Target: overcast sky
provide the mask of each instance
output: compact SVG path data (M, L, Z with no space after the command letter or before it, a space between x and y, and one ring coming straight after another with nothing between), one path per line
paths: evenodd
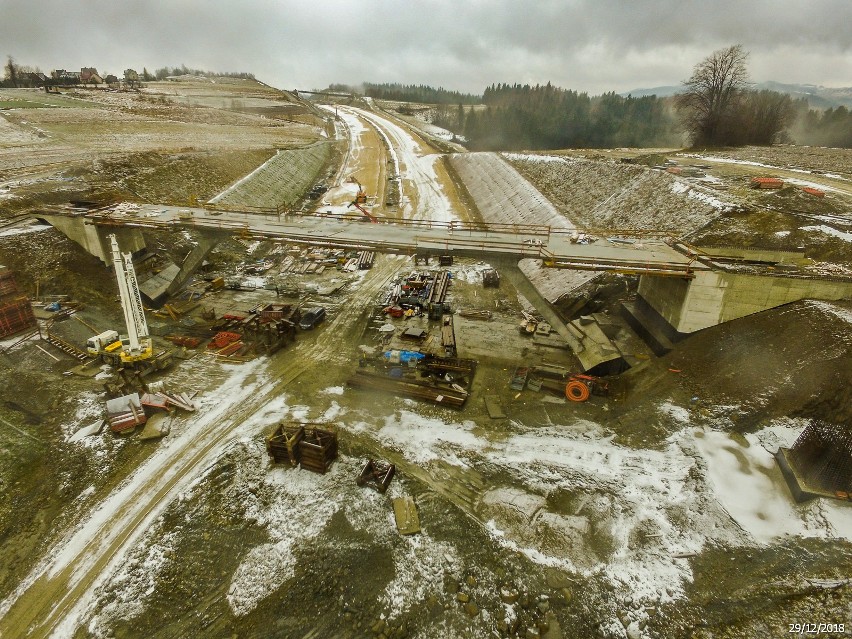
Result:
M689 76L695 64L716 49L740 42L750 52L749 69L753 80L852 87L852 0L229 0L0 0L0 54L12 54L20 64L49 69L90 66L119 75L126 68L186 66L219 71L249 71L265 82L285 89L326 87L329 83L394 82L431 85L478 94L492 82L547 83L593 93L678 84Z

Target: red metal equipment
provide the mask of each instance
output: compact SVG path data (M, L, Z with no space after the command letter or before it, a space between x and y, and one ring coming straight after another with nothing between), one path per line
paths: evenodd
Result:
M349 206L354 206L372 223L377 223L378 219L374 216L366 209L360 205L357 201L353 201Z
M208 345L208 349L220 349L224 348L230 344L240 341L242 336L238 333L223 331L215 335Z

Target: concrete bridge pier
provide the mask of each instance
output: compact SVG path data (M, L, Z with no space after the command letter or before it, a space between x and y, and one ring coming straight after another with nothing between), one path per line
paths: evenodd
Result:
M227 234L205 232L198 235L197 243L184 259L180 266L172 263L151 278L140 284L140 290L152 303L159 304L163 302L169 297L178 293L200 267L207 256Z
M98 258L107 266L111 266L113 261L111 245L108 236L115 233L120 249L124 252L138 253L147 247L141 229L125 226L104 226L85 223L87 218L80 216L41 214L40 217L91 254ZM178 292L198 269L208 254L223 239L229 236L229 233L206 231L198 234L197 243L179 266L171 263L152 277L140 283L140 291L154 304L160 303Z
M516 260L495 260L491 259L490 263L532 304L536 311L564 341L577 359L583 372L602 375L619 372L626 367L621 353L594 318L583 318L566 324L551 304L539 291L520 268Z
M530 281L519 267L517 260L498 260L490 259L491 265L499 269L501 274L512 284L516 290L528 300L542 317L568 344L575 352L582 350L582 346L576 337L547 300Z
M85 223L87 218L79 216L39 214L39 218L43 219L91 254L98 258L106 265L112 265L112 254L110 242L108 238L109 234L115 234L122 251L136 253L146 248L145 240L140 229L126 226L107 227Z

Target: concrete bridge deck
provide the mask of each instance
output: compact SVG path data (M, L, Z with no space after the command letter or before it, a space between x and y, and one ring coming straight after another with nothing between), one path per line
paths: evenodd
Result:
M537 225L472 224L468 223L384 219L375 224L337 215L284 215L226 210L155 205L122 206L83 213L67 214L88 225L119 228L188 229L217 234L232 234L298 243L413 254L442 254L501 259L541 258L549 267L612 271L623 273L692 278L696 271L709 269L685 251L678 250L660 239L626 240L598 239L589 243L572 242L572 231Z

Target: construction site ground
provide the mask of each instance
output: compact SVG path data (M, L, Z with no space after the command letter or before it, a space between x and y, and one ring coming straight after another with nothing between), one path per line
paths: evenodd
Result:
M105 369L87 377L70 372L79 363L36 339L0 344L0 637L549 637L782 637L791 623L849 623L852 506L832 499L795 504L771 456L778 446L789 445L811 418L850 423L852 303L803 301L702 331L659 358L623 328L633 368L613 380L613 394L576 404L553 392L509 389L515 367L545 363L577 370L577 361L559 344L521 336L517 326L530 306L504 277L497 289L481 286L487 264L461 259L448 267L416 265L411 256L378 255L371 270L344 271L331 264L319 275L285 270L282 265L305 250L237 237L220 244L209 257L204 278L221 277L246 289L206 292L194 303L176 301L177 317L148 314L161 333L201 330L206 308L221 316L269 303L327 307L326 321L274 354L230 362L191 348L163 378L170 387L196 392L197 413L175 414L168 436L151 442L104 432L77 439L74 432L103 418ZM53 328L71 341L122 324L110 270L52 228L15 216L69 200L186 203L214 197L267 161L277 150L340 137L320 176L330 190L300 204L305 210L348 214L360 180L377 217L525 222L529 210L553 211L571 226L668 229L707 244L783 248L801 247L827 272L852 269L849 152L789 148L689 155L669 150L650 162L700 163L725 189L620 160L649 155L644 151L571 151L552 159L523 155L452 158L416 132L417 118L402 119L369 104L336 105L340 119L324 123L314 106L260 84L188 81L148 85L141 93L54 96L4 90L0 99L27 103L0 116L0 206L0 263L12 268L23 291L43 299L66 294L84 306ZM469 400L458 410L346 386L364 353L381 348L382 325L424 327L434 341L440 323L382 315L386 288L401 274L441 268L452 272L450 299L459 357L478 360ZM340 456L326 475L271 465L263 440L279 422L322 421L339 434ZM614 318L620 303L635 296L635 278L549 272L532 263L521 268L540 293L563 310L594 288L592 310ZM776 170L728 160L758 162L806 176L826 190L826 198L807 200L800 191L758 192L746 187L752 174ZM385 495L355 485L368 457L396 464L397 473ZM413 496L423 531L410 537L397 534L391 499ZM149 248L178 260L196 241L191 234L145 233ZM506 418L491 418L484 398L494 396ZM489 311L491 319L464 318L461 310ZM119 138L88 141L95 127ZM502 180L490 186L478 177L499 171ZM248 269L265 261L273 266L258 275ZM396 178L400 198L386 204Z

